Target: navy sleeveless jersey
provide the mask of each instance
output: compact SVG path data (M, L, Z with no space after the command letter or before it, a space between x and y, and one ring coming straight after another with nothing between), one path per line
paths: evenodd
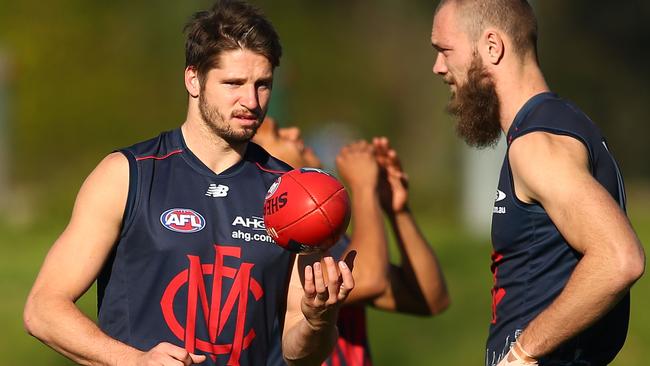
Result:
M343 306L340 310L337 323L338 331L338 339L330 356L325 360L321 366L372 366L369 346L367 336L366 315L365 306L362 304ZM275 342L266 366L286 366L282 355L280 330L276 323L275 336ZM331 253L334 258L341 258L349 244L349 238L344 235L335 246L331 248Z
M101 329L111 336L141 350L148 350L163 341L178 345L194 353L208 355L208 365L264 365L269 352L272 330L278 312L283 310L293 257L290 253L276 246L265 230L262 218L264 195L278 175L291 169L255 144L249 143L244 158L221 174L214 174L186 147L180 128L120 151L128 158L130 169L130 185L122 232L112 254L98 279L99 312L98 316Z
M486 365L496 365L529 322L552 303L562 290L581 257L564 239L541 205L524 203L515 196L511 169L507 153L501 171L493 212L492 239L494 250L492 257L492 270L495 282L492 292L493 300L493 315L487 344ZM533 131L541 131L553 134L569 136L583 143L587 150L591 174L625 210L625 194L621 174L597 126L575 106L552 93L541 93L530 99L518 113L507 135L508 147L517 138ZM599 321L540 360L540 365L606 365L613 359L623 345L626 336L629 316L629 293L616 306Z

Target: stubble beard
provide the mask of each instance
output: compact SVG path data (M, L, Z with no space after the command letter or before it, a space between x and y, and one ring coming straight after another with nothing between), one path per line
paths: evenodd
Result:
M500 105L494 81L487 71L478 55L474 55L467 76L467 81L462 85L458 85L456 92L451 97L446 111L457 118L456 131L458 136L462 138L469 146L480 149L496 146L501 136L500 115Z
M232 128L225 117L218 108L210 105L205 98L203 92L199 96L199 110L202 118L206 126L218 137L222 139L232 146L240 146L250 141L256 133L264 116L257 116L258 123L254 126L249 128L244 128L238 131Z

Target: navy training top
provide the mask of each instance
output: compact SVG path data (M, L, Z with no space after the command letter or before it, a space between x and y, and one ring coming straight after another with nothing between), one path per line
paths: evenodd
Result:
M253 143L249 143L243 159L220 174L216 174L207 167L186 147L180 128L120 151L128 158L130 170L130 184L122 231L113 251L98 278L98 315L100 328L110 336L141 350L147 350L164 341L183 347L190 352L207 355L206 365L264 365L270 348L273 325L279 312L284 311L293 256L275 244L265 230L262 216L265 194L277 176L292 169Z
M530 321L551 304L564 287L581 257L567 242L554 224L541 205L524 203L515 196L510 163L506 152L500 175L493 212L492 231L493 252L492 259L492 270L495 282L492 292L493 314L487 344L486 365L493 366L497 364ZM569 136L583 143L588 152L591 174L625 210L625 197L623 180L616 162L610 153L605 141L596 125L577 107L552 93L542 93L531 98L517 114L507 134L508 149L515 139L533 131L541 131L553 134ZM611 362L623 345L627 331L629 316L629 292L616 306L593 325L540 360L539 365L605 365Z

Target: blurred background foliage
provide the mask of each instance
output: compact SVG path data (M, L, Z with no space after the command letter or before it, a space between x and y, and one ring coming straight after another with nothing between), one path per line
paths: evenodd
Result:
M183 25L194 11L210 6L210 1L105 1L51 0L46 2L0 0L0 208L0 228L6 233L0 240L0 290L10 297L0 305L0 322L7 325L8 332L0 332L0 354L12 354L15 361L40 360L46 364L67 364L21 331L20 311L26 295L49 245L64 227L80 184L104 154L178 126L185 117L186 95L183 85ZM430 43L430 27L435 1L361 0L256 0L278 29L284 48L282 63L277 72L271 111L284 125L298 125L321 153L330 154L350 139L388 135L401 153L412 184L413 206L447 270L454 303L448 312L433 320L371 313L371 336L376 364L464 365L480 364L489 313L489 235L469 236L460 219L462 143L455 137L452 120L444 112L449 90L431 71L435 55ZM629 190L631 218L644 242L650 240L650 163L648 108L650 97L650 2L640 0L617 2L580 0L533 1L540 23L539 55L551 89L578 104L601 127L625 174ZM650 322L641 311L633 312L630 336L618 365L643 365L643 350L650 348ZM642 310L650 301L646 279L637 285L634 307ZM83 298L85 308L92 314L95 299Z

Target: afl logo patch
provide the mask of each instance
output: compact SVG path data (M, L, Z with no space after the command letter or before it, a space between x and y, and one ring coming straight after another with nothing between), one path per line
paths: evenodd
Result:
M160 217L161 224L166 228L172 231L184 233L193 233L202 230L205 226L206 222L202 215L195 211L190 209L176 208L175 208L164 211Z
M281 176L277 178L269 188L266 194L265 199L267 199L271 197L275 192L281 183L282 178Z

